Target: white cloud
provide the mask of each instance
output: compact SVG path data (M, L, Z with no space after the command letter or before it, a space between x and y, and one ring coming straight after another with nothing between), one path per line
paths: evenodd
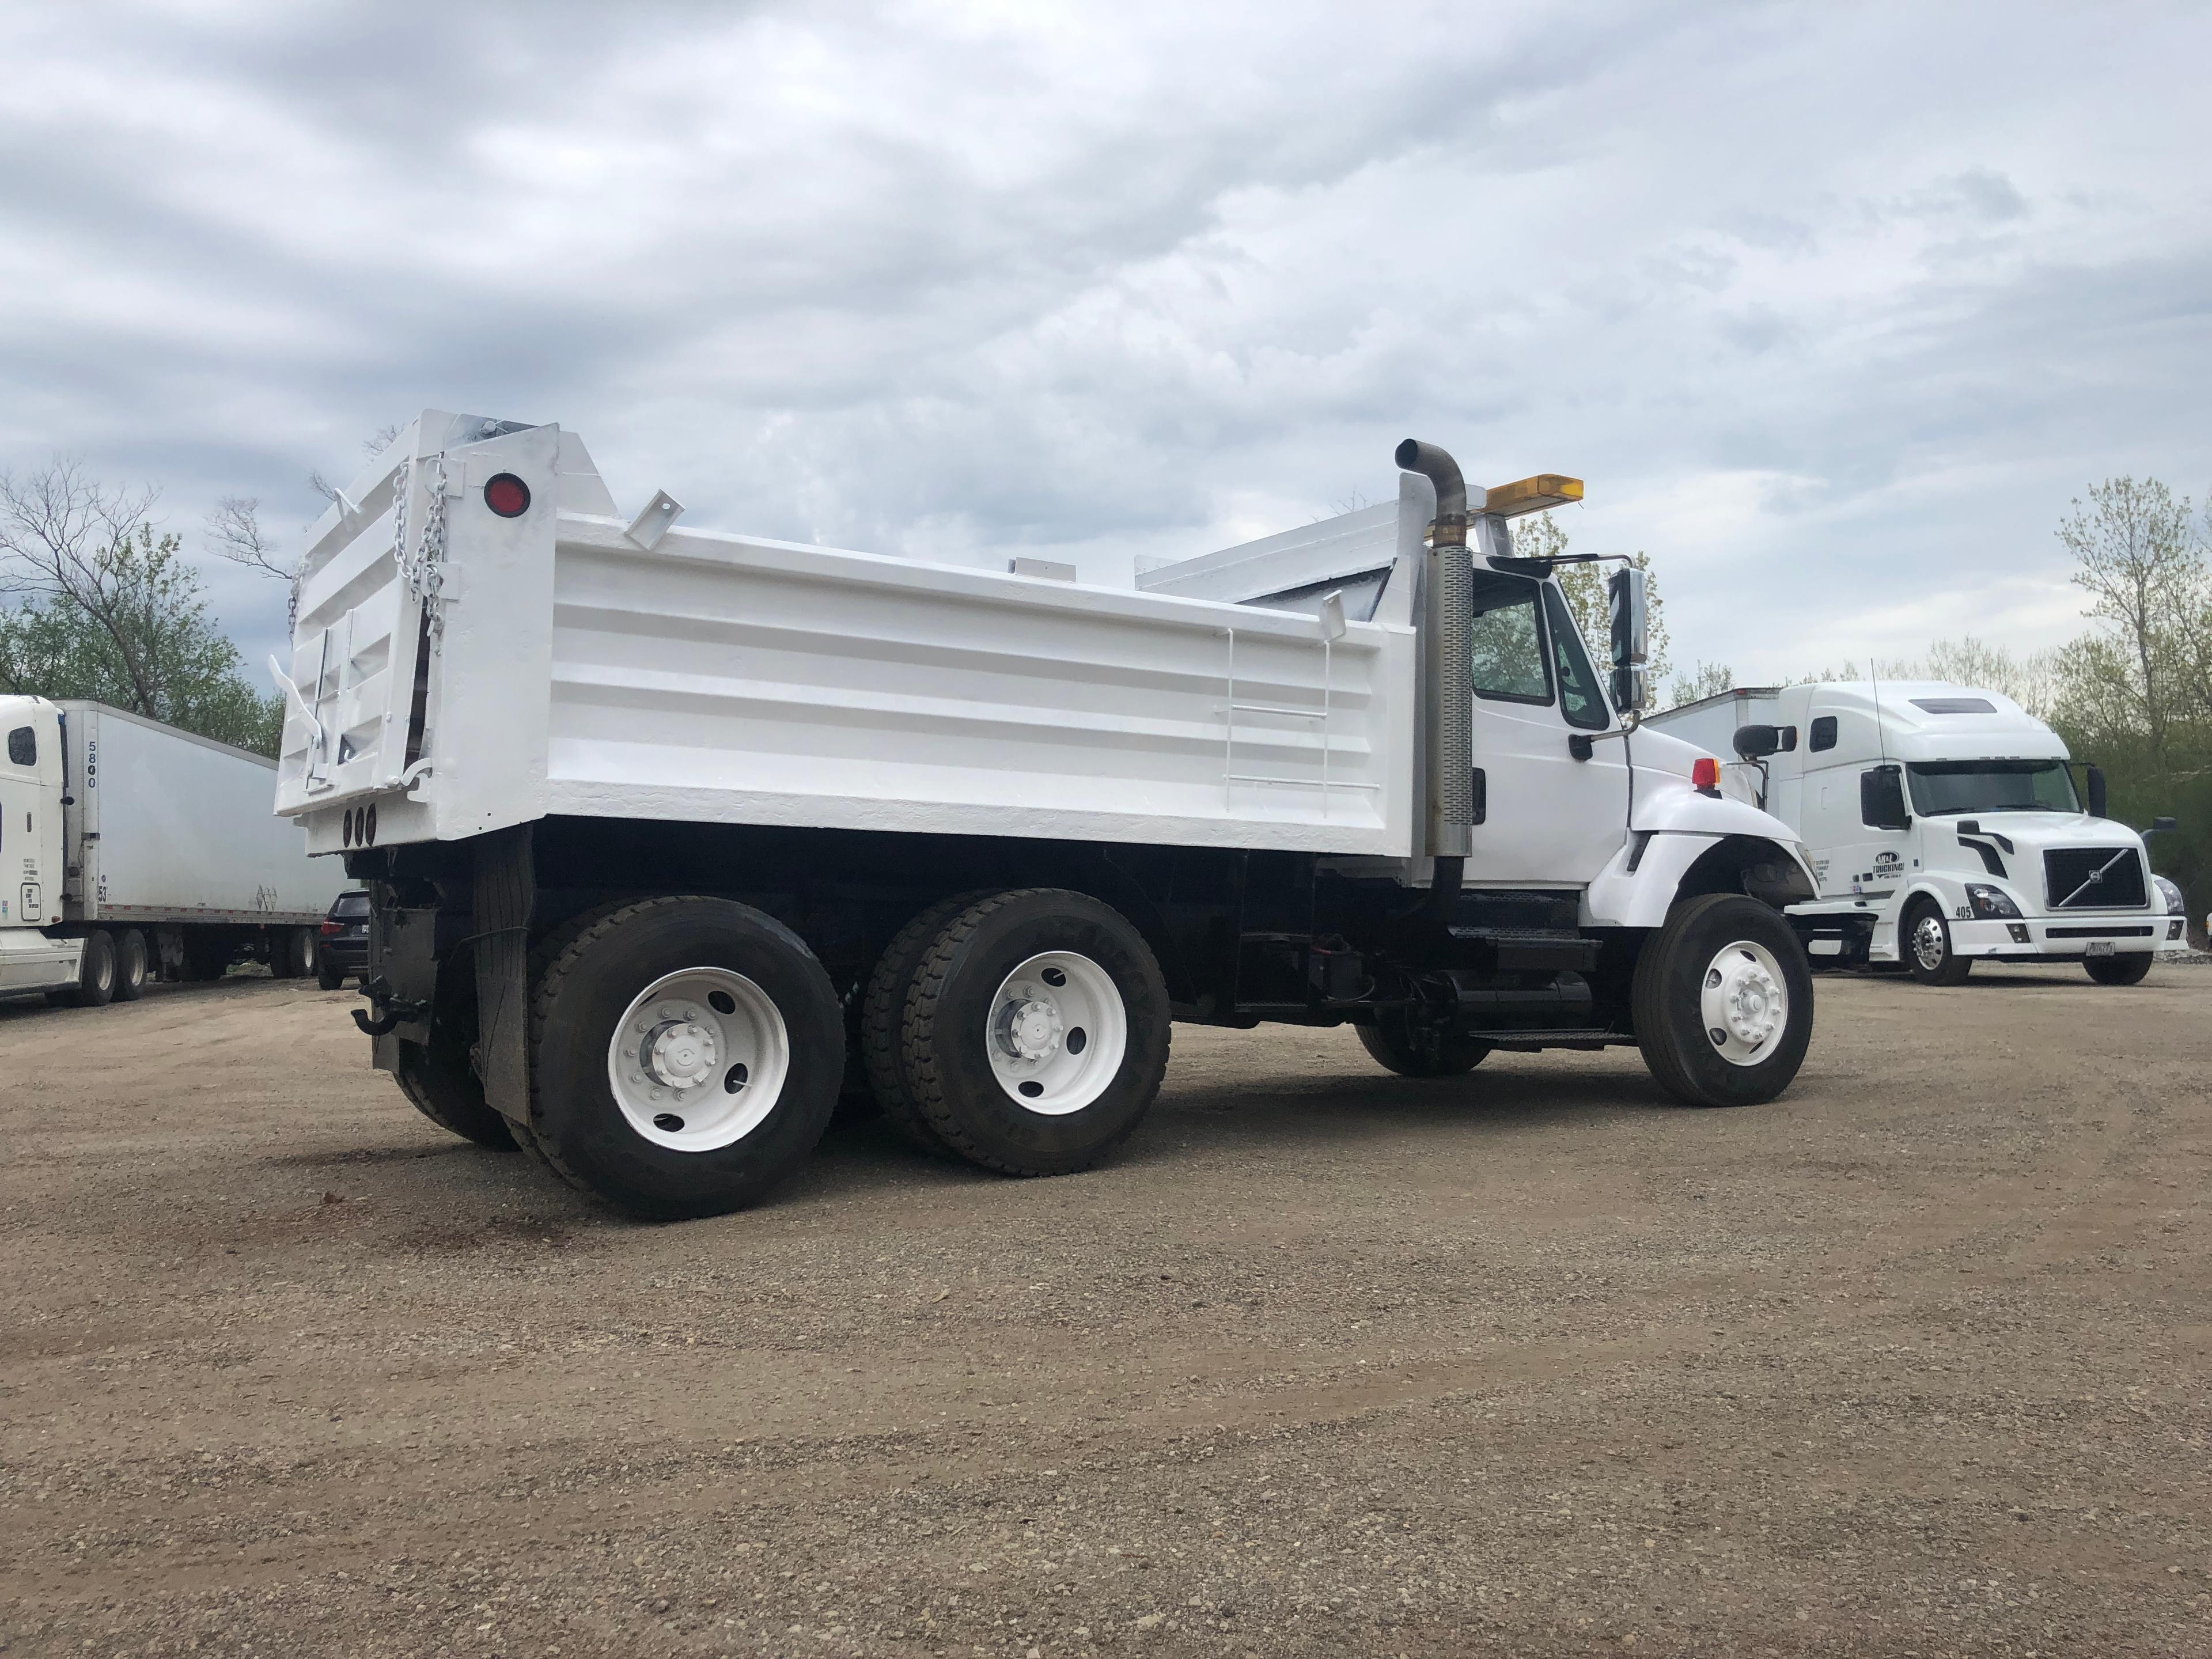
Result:
M1772 672L1850 653L1911 654L1945 631L2043 645L2075 627L2052 529L2070 496L2108 472L2153 472L2195 494L2212 477L2197 404L2212 357L2212 208L2201 168L2212 122L2195 85L2212 33L2203 13L1958 7L1194 8L280 5L11 7L0 23L0 462L74 449L112 475L160 477L183 528L217 495L248 492L304 519L306 469L347 470L365 433L428 404L564 423L582 431L625 501L670 487L702 522L946 557L1058 548L1102 575L1138 555L1193 551L1394 492L1390 447L1409 431L1448 444L1479 480L1566 470L1590 482L1577 540L1657 556L1679 656ZM216 600L258 656L282 598L218 569Z

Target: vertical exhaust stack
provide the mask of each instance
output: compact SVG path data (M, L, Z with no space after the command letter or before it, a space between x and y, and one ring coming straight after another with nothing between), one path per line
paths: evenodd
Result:
M1395 452L1399 467L1427 477L1435 488L1437 506L1431 525L1424 619L1428 661L1425 842L1436 863L1431 888L1438 905L1447 904L1458 890L1471 840L1474 813L1471 641L1473 569L1467 541L1468 522L1466 487L1456 461L1443 449L1408 438Z

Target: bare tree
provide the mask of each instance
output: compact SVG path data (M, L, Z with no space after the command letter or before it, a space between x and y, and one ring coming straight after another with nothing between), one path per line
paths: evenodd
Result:
M155 488L112 489L90 476L78 458L58 458L42 469L22 476L0 471L0 583L7 592L35 605L61 603L71 608L105 638L120 662L140 712L153 713L159 704L158 670L145 647L137 542L154 552L149 514L159 495Z
M272 548L258 521L259 500L252 497L224 496L206 514L205 526L209 544L219 556L244 567L289 582L296 574L297 558L287 557Z

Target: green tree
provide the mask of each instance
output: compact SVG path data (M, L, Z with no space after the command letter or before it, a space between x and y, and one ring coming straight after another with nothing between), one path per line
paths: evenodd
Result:
M2106 625L2069 647L2063 669L2068 715L2108 740L2125 736L2141 740L2154 767L2170 767L2178 727L2203 722L2212 711L2212 689L2203 672L2212 629L2212 580L2208 580L2203 540L2185 497L2177 501L2160 481L2123 477L2091 488L2087 507L2078 499L2056 533L2076 561L2072 581L2091 597L2087 615Z
M1732 667L1724 664L1709 664L1700 661L1690 674L1675 676L1663 699L1663 707L1673 708L1721 694L1735 688L1737 682Z
M282 732L282 701L259 693L245 677L238 651L208 611L198 573L183 558L178 537L157 533L147 516L154 492L112 491L88 476L77 463L64 460L24 477L0 472L0 581L17 605L0 616L0 689L49 696L94 699L222 741L274 755Z

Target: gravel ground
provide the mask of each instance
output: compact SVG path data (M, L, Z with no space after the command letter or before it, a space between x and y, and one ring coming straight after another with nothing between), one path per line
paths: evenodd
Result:
M1663 1105L1632 1052L1495 1058L1467 1081L1426 1085L1378 1073L1347 1031L1182 1031L1160 1107L1117 1164L1074 1179L1010 1182L904 1153L875 1125L840 1126L805 1177L765 1209L709 1223L631 1225L422 1121L367 1060L342 995L265 981L171 988L104 1012L0 1007L0 1650L27 1654L903 1655L2184 1654L2212 1653L2207 1212L2210 972L2163 967L2142 988L2100 989L2070 969L1985 973L1952 992L1877 978L1824 978L1814 1048L1793 1092L1769 1108L1701 1113Z

